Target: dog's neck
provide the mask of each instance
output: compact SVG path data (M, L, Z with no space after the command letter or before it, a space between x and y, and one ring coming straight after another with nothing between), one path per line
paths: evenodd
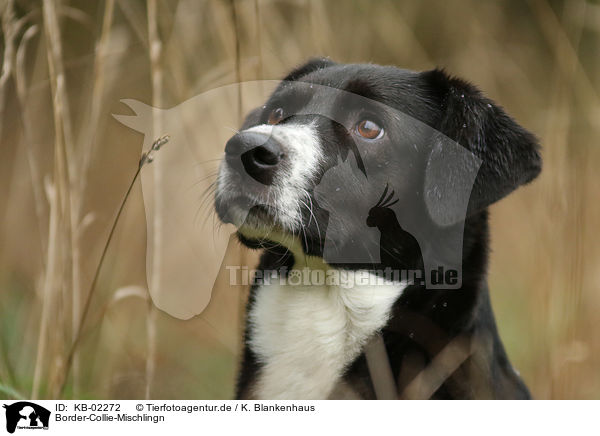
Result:
M248 316L251 328L249 346L263 364L253 389L255 397L261 399L323 399L328 397L345 370L360 353L371 336L384 327L390 316L392 308L406 286L405 284L388 282L365 271L336 271L329 268L323 284L302 284L305 277L297 276L300 270L293 270L286 278L276 277L258 288ZM310 280L315 281L314 274L324 271L303 267Z

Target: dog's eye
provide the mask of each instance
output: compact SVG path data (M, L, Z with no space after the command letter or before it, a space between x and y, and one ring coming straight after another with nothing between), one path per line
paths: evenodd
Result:
M275 124L279 123L283 118L284 113L282 108L276 108L270 112L268 119L268 124L274 125Z
M382 137L384 132L383 128L374 122L370 120L366 119L359 122L356 126L356 131L361 137L372 140L373 139L378 139Z

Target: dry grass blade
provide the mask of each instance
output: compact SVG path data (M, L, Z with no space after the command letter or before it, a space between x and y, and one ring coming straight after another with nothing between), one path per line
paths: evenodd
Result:
M430 399L443 383L449 377L468 359L471 353L471 344L468 338L459 336L450 341L435 357L427 367L421 371L405 389L400 394L401 399L423 400Z
M154 107L162 107L164 102L162 55L163 45L160 37L158 15L158 5L156 0L149 0L147 7L147 16L149 51L149 55L151 67L152 93L152 102ZM150 280L150 287L160 293L161 282L162 242L163 235L162 230L163 198L164 194L162 190L163 170L159 163L153 166L154 190L154 209L152 239L153 248L152 265L152 274ZM157 339L156 334L156 318L158 314L155 306L149 301L147 308L146 330L147 338L146 365L145 398L150 400L152 391L156 362ZM152 122L153 132L161 132L162 122L159 114L155 113ZM153 147L143 159L152 160Z
M112 22L114 7L114 0L106 0L101 34L97 47L97 51L94 64L94 80L91 99L91 114L87 126L86 132L83 137L87 143L82 146L82 156L78 165L72 169L77 171L77 175L73 177L73 181L78 180L77 186L72 186L71 201L71 223L79 230L84 196L87 184L89 166L93 155L96 136L101 112L104 83L103 67L107 53L108 40ZM72 340L74 341L81 308L81 231L71 231L72 268L72 310L71 319ZM77 351L73 358L73 395L78 396L80 382L79 357ZM75 155L71 158L75 161Z
M46 352L48 337L48 327L50 314L56 283L56 277L59 264L57 249L59 226L59 209L55 187L46 179L46 194L48 199L50 211L48 243L46 269L44 277L44 284L42 290L42 311L38 336L37 351L34 370L33 383L31 398L35 400L38 397L45 363Z
M14 389L8 386L4 385L0 383L0 393L4 394L13 399L22 400L26 398L21 394L21 393Z
M105 260L106 255L121 216L127 201L143 167L152 161L146 159L147 153L142 158L123 198L115 216L105 243L87 295L73 341L68 352L64 367L64 371L58 392L58 397L62 396L73 361L73 357L81 339L84 325L87 317L100 273ZM169 136L164 136L155 141L150 150L158 151L162 146L168 142Z
M50 221L51 228L49 232L49 250L47 266L46 276L49 281L44 290L42 311L62 319L58 313L64 308L59 299L67 300L69 286L63 275L58 275L56 268L70 266L71 230L71 190L70 159L73 155L71 130L66 87L66 82L62 60L62 50L59 23L55 1L43 0L43 15L47 49L47 57L53 105L54 137L54 191L52 195L56 214ZM49 316L43 317L40 325L38 354L34 374L32 397L36 398L39 394L46 342L49 334ZM55 342L52 348L54 361L60 362L62 358L60 353L61 343ZM51 391L54 378L57 374L50 372L49 377ZM63 291L63 296L57 293L58 288Z

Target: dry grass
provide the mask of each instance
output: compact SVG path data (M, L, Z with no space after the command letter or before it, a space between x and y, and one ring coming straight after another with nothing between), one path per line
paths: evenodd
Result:
M135 185L111 244L88 313L82 309L118 205L137 168L143 138L114 120L110 115L126 111L118 100L131 97L162 108L172 107L200 93L242 80L276 79L311 55L326 55L343 62L371 62L394 64L417 70L440 66L475 83L542 139L545 170L539 180L493 207L491 290L500 329L512 359L537 398L600 398L600 239L595 228L600 219L596 193L599 184L600 78L600 5L585 0L482 2L476 0L403 2L388 0L206 0L131 1L5 0L0 5L2 24L0 90L0 373L0 397L57 397L64 380L63 396L79 398L221 398L231 396L240 329L239 315L246 291L228 287L226 274L220 275L210 304L201 316L182 322L155 309L146 297L146 229L140 185ZM199 115L195 137L202 141L197 163L208 181L217 164L206 160L224 147L215 130L233 127L245 111L258 103L241 87L232 105ZM160 179L168 179L176 169L154 165L155 201L161 202ZM67 379L68 356L83 315L86 319ZM252 263L253 256L238 248L228 253L230 261ZM154 246L161 248L160 214L154 214ZM147 282L159 289L166 278L153 276ZM154 249L152 262L159 262L162 250ZM153 121L159 137L161 119Z

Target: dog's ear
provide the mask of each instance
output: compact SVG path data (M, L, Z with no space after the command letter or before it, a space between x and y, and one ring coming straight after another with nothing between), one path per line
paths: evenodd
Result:
M282 81L295 81L308 74L321 69L326 68L330 66L336 65L337 64L328 58L310 58L307 62L291 71Z
M441 134L435 135L425 174L424 196L428 211L438 224L451 225L485 208L508 194L521 185L532 181L541 172L541 160L537 138L520 126L497 105L485 97L474 86L459 79L450 77L441 69L421 73L428 91L440 109L440 118L434 126Z

